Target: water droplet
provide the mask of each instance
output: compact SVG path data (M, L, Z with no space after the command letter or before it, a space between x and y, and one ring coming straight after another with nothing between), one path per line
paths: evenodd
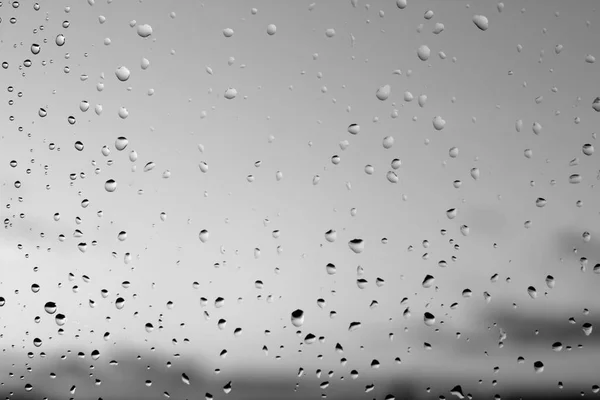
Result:
M150 37L148 36L152 35L153 31L152 27L148 24L141 24L137 26L137 33L140 37L145 38Z
M330 263L329 262L326 266L326 270L327 274L332 275L334 275L336 272L336 266L334 264Z
M336 33L335 29L331 28L327 29L326 28L325 34L327 38L332 38L334 37Z
M537 297L537 292L534 286L529 286L527 290L528 293L531 298L534 299Z
M394 138L391 136L386 136L383 140L382 145L384 148L385 149L391 149L394 143Z
M435 130L440 131L444 129L446 122L441 116L437 116L433 118L432 123Z
M328 230L325 234L325 238L328 242L332 243L333 241L334 243L337 238L337 232L334 230Z
M585 61L587 63L591 63L589 64L595 63L596 60L595 57L590 54L588 54L587 56L586 54Z
M291 313L291 320L292 324L296 327L300 327L303 325L304 321L304 311L300 309L297 309Z
M432 32L437 35L443 32L445 28L444 24L437 22L439 23L436 23Z
M75 149L79 151L83 151L84 147L83 143L79 141L76 141L74 145Z
M387 180L391 183L398 183L399 179L398 175L393 171L388 171L386 175Z
M391 86L389 85L384 85L379 88L376 92L376 96L380 101L384 101L388 99L391 93Z
M429 288L434 284L435 280L435 278L434 277L430 275L426 275L422 283L422 286L425 288Z
M53 314L57 311L57 307L56 303L52 302L46 302L44 306L44 310L49 314L51 315Z
M457 147L453 147L449 149L449 155L451 158L455 158L457 157L459 153L459 149Z
M592 331L593 331L593 327L591 323L585 323L582 325L582 329L585 335L587 336L591 335Z
M461 234L464 236L468 236L470 232L470 228L466 225L461 225L460 230Z
M551 289L555 287L555 278L553 276L549 275L548 274L545 281L547 286Z
M417 50L417 54L418 58L422 61L426 61L429 59L431 52L430 48L426 45L421 45Z
M534 369L534 371L537 373L542 373L544 369L544 365L541 361L537 361L533 363Z
M39 54L41 50L41 46L38 44L32 44L30 48L31 52L35 55Z
M116 180L110 179L105 182L105 190L108 192L113 192L116 190L117 186Z
M120 107L118 114L121 119L126 119L129 115L129 114L128 110L124 107Z
M424 322L426 326L431 326L435 324L435 316L432 314L428 312L425 312L424 315Z
M129 143L127 138L123 137L118 137L115 142L115 148L119 151L121 151L125 149Z
M486 31L489 27L489 23L488 18L482 15L474 15L472 20L475 25L482 31Z
M349 248L355 253L362 253L364 250L364 241L361 239L353 239L348 242Z
M456 208L451 208L446 211L447 218L449 219L453 219L457 216L457 212L458 212Z
M66 40L65 36L62 34L56 35L55 42L57 46L62 46L65 44Z
M276 25L272 24L269 24L267 27L267 31L268 35L272 35L271 36L275 34L277 29Z
M187 385L190 385L190 380L188 376L184 373L182 373L181 378L182 382Z
M230 100L234 99L237 95L237 90L234 88L228 88L225 92L224 97L229 100Z
M206 230L201 230L199 234L199 238L202 243L206 243L208 241L209 237L209 232Z
M563 346L561 342L554 342L551 347L553 351L558 352L560 352L563 348Z
M580 174L571 174L569 178L569 183L574 184L578 184L582 182L582 178Z
M55 319L55 323L59 326L64 326L66 323L67 319L65 315L63 314L56 314Z
M234 34L234 30L230 28L225 28L223 31L223 35L227 38L229 38L233 36Z
M475 180L478 180L480 176L480 172L479 168L472 168L470 172L471 177Z
M593 102L592 105L593 110L597 111L595 112L600 112L600 97L596 97Z
M350 124L348 128L348 132L353 135L357 135L360 131L360 126L357 124Z
M144 172L148 172L154 169L156 165L155 164L154 162L149 162L144 166L143 170Z
M541 208L545 206L547 204L547 200L543 198L537 198L535 203L537 207Z
M125 301L126 300L121 297L120 297L116 299L115 304L116 308L120 310L124 308Z
M396 4L399 9L405 9L407 6L407 0L396 0Z
M123 66L121 66L116 69L115 74L119 81L123 82L127 81L130 77L130 71L127 67Z
M532 127L533 133L537 135L541 134L542 128L541 124L538 122L534 122Z
M591 156L594 152L594 146L590 144L585 144L584 146L583 144L582 150L583 154L587 156Z

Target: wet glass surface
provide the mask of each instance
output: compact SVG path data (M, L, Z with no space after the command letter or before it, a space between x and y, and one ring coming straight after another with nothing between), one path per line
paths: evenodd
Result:
M62 1L0 1L0 218L0 399L49 399L562 399L598 396L600 355L597 337L600 272L597 130L600 125L600 21L596 1L545 1L485 2L392 0L272 1Z

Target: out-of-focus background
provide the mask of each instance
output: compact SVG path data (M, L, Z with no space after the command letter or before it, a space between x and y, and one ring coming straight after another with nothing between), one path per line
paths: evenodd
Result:
M232 399L573 398L600 392L598 326L600 263L597 183L600 173L595 132L600 122L600 22L595 1L545 1L487 2L390 0L278 1L59 1L2 1L0 11L0 197L2 226L0 239L0 397L18 399L68 398L81 399Z

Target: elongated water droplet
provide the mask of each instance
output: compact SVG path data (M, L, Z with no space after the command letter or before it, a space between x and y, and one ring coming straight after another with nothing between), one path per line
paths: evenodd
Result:
M482 31L486 31L489 27L489 23L488 18L482 15L474 15L472 20L475 25Z

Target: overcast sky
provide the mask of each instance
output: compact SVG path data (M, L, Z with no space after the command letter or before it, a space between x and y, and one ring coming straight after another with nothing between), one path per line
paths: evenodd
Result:
M0 60L9 64L0 71L5 100L1 102L0 167L2 218L0 295L6 300L0 311L3 350L14 346L21 352L69 348L87 351L134 345L205 359L204 363L227 373L249 367L295 374L299 368L341 368L334 344L341 343L351 368L373 374L370 364L377 357L384 375L396 374L395 356L411 361L402 365L448 367L456 332L467 332L485 343L472 353L474 374L484 367L489 378L498 359L513 367L520 349L498 350L499 329L490 330L493 312L515 314L524 320L535 314L565 322L574 315L579 327L598 300L596 276L598 199L596 183L600 167L593 149L600 113L592 105L599 92L600 24L594 1L493 2L403 1L280 1L89 1L85 2L43 1L38 10L25 1L16 9L7 0L0 9ZM62 337L54 317L43 310L46 302L54 302L67 319ZM568 370L558 360L546 370L549 381ZM291 312L304 310L304 324L298 328L291 324ZM308 333L325 338L325 343L301 344ZM422 323L425 311L437 316L433 327ZM546 352L528 357L527 376L534 376L532 362ZM363 240L358 254L348 244L353 239ZM493 346L497 358L490 362L483 352ZM580 270L579 257L589 257L586 272ZM127 137L127 147L119 152L117 138ZM421 285L428 274L434 278L430 288ZM326 264L335 264L335 275L327 274ZM360 329L348 332L352 322L361 322ZM555 278L553 290L546 283L548 274ZM32 339L41 338L42 346L36 350ZM423 340L433 345L432 351L423 350ZM361 290L356 279L367 280Z

